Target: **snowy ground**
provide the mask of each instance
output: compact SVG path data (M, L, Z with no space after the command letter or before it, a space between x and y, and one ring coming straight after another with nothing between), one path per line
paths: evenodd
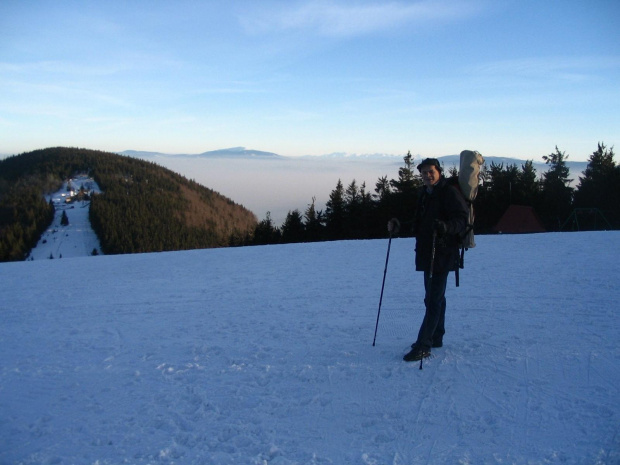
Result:
M46 197L47 202L51 199L56 209L55 218L51 225L43 234L37 245L30 253L28 260L37 260L41 259L79 257L91 255L94 249L101 253L99 241L92 229L88 217L90 201L74 201L70 203L66 202L70 195L68 186L72 187L77 191L83 186L89 192L100 193L99 187L93 179L87 176L76 176L63 184L62 188L58 192ZM69 225L61 225L61 219L64 211L69 221Z
M0 464L473 464L620 464L620 326L618 278L620 274L620 232L479 236L477 249L469 251L460 289L449 283L446 343L423 368L401 361L422 319L422 275L413 271L413 239L393 239L376 347L372 343L388 240L340 242L190 251L154 254L87 257L0 264Z

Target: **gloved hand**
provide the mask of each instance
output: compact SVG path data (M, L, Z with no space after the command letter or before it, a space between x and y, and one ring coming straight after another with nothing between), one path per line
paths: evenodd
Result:
M433 224L433 229L437 234L438 236L442 236L446 234L447 232L447 227L446 223L440 220L436 219Z
M400 227L400 223L398 219L396 218L392 218L388 223L387 227L388 233L396 235L399 233Z

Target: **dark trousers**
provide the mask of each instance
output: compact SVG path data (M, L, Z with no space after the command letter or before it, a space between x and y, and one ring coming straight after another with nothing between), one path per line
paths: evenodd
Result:
M445 319L446 301L445 294L448 276L449 272L441 273L433 273L432 279L430 279L430 273L425 270L424 275L425 298L424 299L426 309L424 318L420 328L416 344L423 348L430 349L433 344L441 343L445 332Z

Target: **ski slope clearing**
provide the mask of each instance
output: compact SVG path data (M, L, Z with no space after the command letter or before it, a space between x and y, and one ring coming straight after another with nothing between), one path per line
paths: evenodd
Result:
M421 274L413 270L413 239L393 239L376 346L372 342L388 240L339 242L76 258L0 264L0 463L5 464L425 464L620 464L620 316L619 312L620 232L575 233L477 237L477 249L468 251L459 289L449 278L446 343L423 365L401 361L415 337L423 315Z
M83 187L87 193L101 193L100 189L94 179L85 175L79 175L63 183L60 190L46 197L47 202L52 201L56 210L54 219L51 226L43 233L37 244L29 254L27 260L51 259L81 257L91 255L94 249L101 254L99 241L90 224L89 215L90 200L68 200ZM67 217L69 222L66 226L62 224L63 212Z

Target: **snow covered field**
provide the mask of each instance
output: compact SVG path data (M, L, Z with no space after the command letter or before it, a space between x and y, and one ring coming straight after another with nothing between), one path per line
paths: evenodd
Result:
M422 319L422 276L413 270L413 239L393 239L376 347L372 343L388 240L339 242L191 251L154 254L69 258L0 264L0 464L472 464L620 464L620 316L619 312L620 232L601 232L477 237L478 248L468 251L459 289L449 279L446 344L419 371L419 365L401 361Z

